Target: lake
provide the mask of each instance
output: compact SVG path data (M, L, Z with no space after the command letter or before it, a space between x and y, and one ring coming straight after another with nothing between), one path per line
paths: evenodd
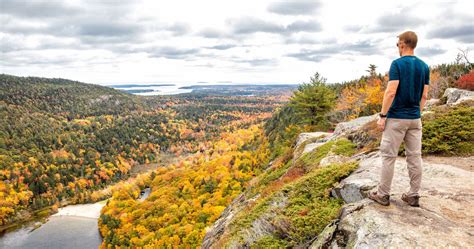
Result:
M97 223L101 208L104 206L106 201L102 201L97 203L89 204L72 205L61 208L59 208L57 213L49 217L47 222L43 224L38 228L34 230L34 222L26 225L14 231L4 234L0 239L0 248L44 248L53 249L68 248L72 249L79 248L83 249L92 248L98 248L102 241L102 239L99 233Z

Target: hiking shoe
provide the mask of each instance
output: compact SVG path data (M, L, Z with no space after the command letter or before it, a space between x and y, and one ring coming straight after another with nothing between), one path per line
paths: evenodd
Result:
M376 191L372 192L369 192L368 194L368 198L380 204L385 206L389 206L390 202L390 196L388 195L383 196L379 195L378 195Z
M401 199L409 205L413 207L419 207L419 198L421 198L417 195L418 196L411 196L411 197L407 195L404 193L403 192Z

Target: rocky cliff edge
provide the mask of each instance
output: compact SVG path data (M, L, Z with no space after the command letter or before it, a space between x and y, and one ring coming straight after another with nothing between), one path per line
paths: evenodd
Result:
M338 124L334 133L313 132L299 134L293 154L293 162L329 142L343 137L348 138L359 146L368 149L350 157L328 153L320 160L319 167L339 162L358 161L358 168L331 190L331 196L342 199L344 203L337 217L325 227L321 233L306 243L297 245L298 248L380 248L384 247L403 248L471 248L474 240L474 177L474 157L441 157L431 156L423 158L423 174L420 203L419 208L409 206L401 200L401 194L409 189L409 180L405 158L399 157L396 161L391 197L391 205L386 207L375 203L366 198L367 192L375 188L378 182L382 161L377 146L379 142L373 132L377 115L373 115ZM263 214L248 227L238 241L228 236L229 226L237 216L249 211L249 207L260 198L259 193L250 198L244 193L234 200L224 211L219 219L208 229L202 244L202 248L219 248L223 246L230 248L250 248L252 243L266 236L285 233L285 225L270 222L271 213ZM445 91L446 107L473 100L474 96L472 92L458 89L449 89ZM286 205L283 197L281 202L269 203L275 209ZM429 105L424 109L429 111L433 105ZM440 101L431 101L438 106Z

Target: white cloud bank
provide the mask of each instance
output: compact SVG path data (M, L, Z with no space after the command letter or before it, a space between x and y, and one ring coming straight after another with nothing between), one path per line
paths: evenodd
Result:
M206 82L229 81L243 83L305 83L313 73L318 71L331 82L350 80L364 74L369 64L377 64L379 73L387 71L391 61L398 57L395 45L398 34L405 30L413 30L418 33L419 41L416 53L429 64L452 62L459 49L474 48L474 16L470 12L474 7L473 1L310 1L306 0L280 1L219 1L215 0L187 1L117 1L71 0L67 1L51 0L0 0L0 73L28 76L59 77L101 84L159 82Z

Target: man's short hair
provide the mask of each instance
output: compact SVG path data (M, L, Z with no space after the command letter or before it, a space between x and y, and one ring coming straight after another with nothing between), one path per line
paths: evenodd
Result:
M403 41L406 45L413 49L416 47L418 38L417 37L416 33L412 31L407 31L397 36L399 39L399 40Z

